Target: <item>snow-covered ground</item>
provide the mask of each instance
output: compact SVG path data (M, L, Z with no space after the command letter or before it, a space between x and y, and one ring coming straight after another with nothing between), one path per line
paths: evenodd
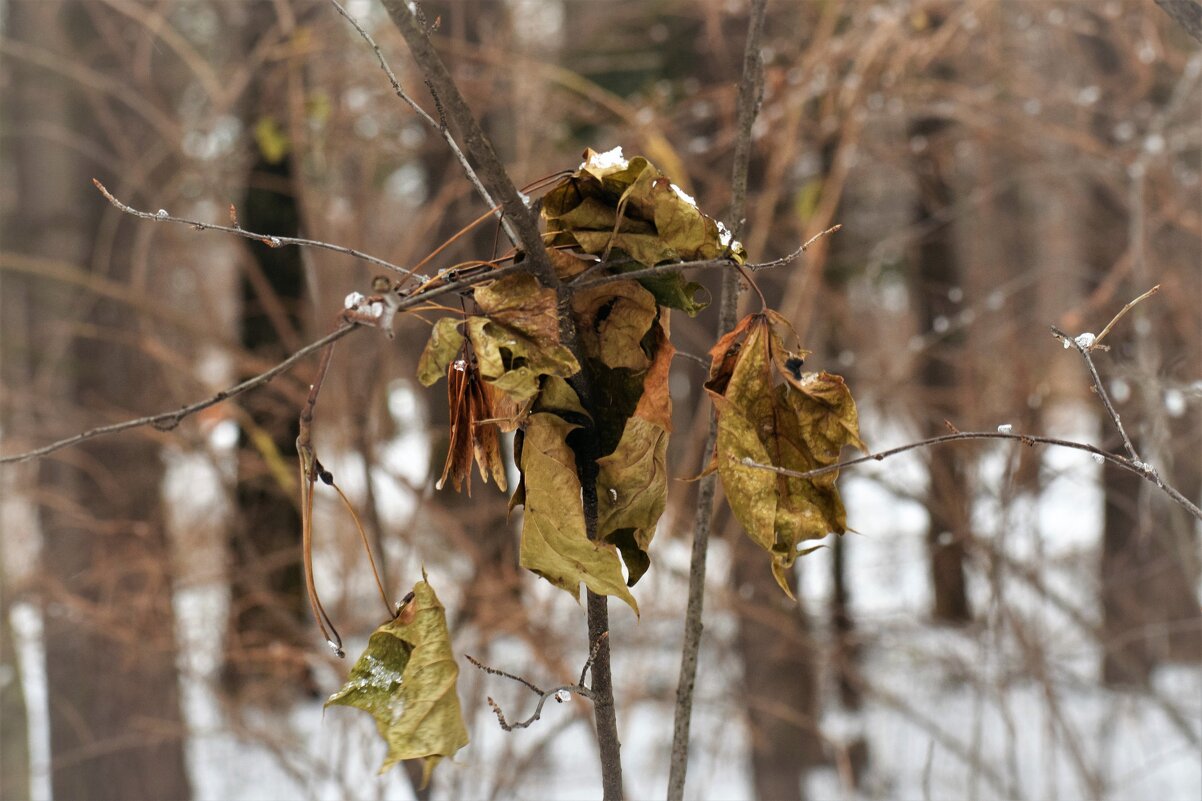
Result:
M1095 570L1101 520L1100 468L1086 454L1054 449L1043 452L1043 493L1001 500L987 490L974 505L977 535L1006 557L1030 568L1057 594L1057 604L1004 570L991 581L976 562L970 575L979 623L961 630L936 629L925 622L930 594L924 543L926 511L907 496L921 487L920 454L909 454L847 474L843 483L852 534L847 535L848 574L858 631L864 639L862 672L872 689L858 713L839 710L834 691L824 692L823 733L836 747L863 735L869 744L870 770L863 787L853 790L836 767L811 772L807 792L814 799L1082 798L1195 800L1202 796L1202 670L1194 666L1161 668L1151 692L1115 692L1099 686L1099 648L1080 623L1097 618ZM400 770L377 776L383 750L368 716L343 707L324 712L316 700L274 713L246 713L233 732L214 691L227 601L214 561L198 560L198 575L182 578L176 601L181 645L188 762L197 798L225 801L286 799L411 798L410 783ZM436 798L597 798L600 784L587 708L577 701L549 705L539 723L513 734L501 731L482 697L491 694L514 716L528 714L531 697L504 680L485 676L464 663L460 691L473 742L434 774ZM664 797L689 543L663 534L653 545L654 568L635 590L644 614L639 622L620 604L613 605L614 667L628 791L633 799ZM727 585L725 544L717 540L710 553L710 594L694 718L688 795L692 798L748 799L753 795L746 759L749 737L738 703L738 661L731 647L734 620L721 599ZM37 611L26 604L13 609L33 729L35 799L49 799L45 702ZM405 465L427 464L419 438L389 446L384 457L393 470L376 478L389 523L404 526L419 505L405 484L421 486L425 476L397 474ZM537 607L547 630L564 632L557 648L568 654L584 654L583 609L565 594L527 575L527 602ZM800 584L819 637L826 636L822 615L831 590L828 548L801 559ZM546 674L526 642L504 637L491 643L488 661L547 683L573 678L579 662L565 676ZM332 597L361 566L329 545L318 579ZM217 479L207 463L181 458L172 465L166 486L196 489ZM982 487L997 489L1012 449L1001 444L985 451L979 466ZM437 567L429 575L453 619L461 602L454 588L459 577ZM329 460L351 497L362 493L362 466L353 459ZM1089 414L1067 409L1057 434L1089 440ZM333 663L324 652L315 658L319 676L333 691L347 663ZM904 430L872 435L872 446L882 448L908 440ZM457 653L472 652L481 640L470 632L455 632ZM397 550L391 562L417 571L422 556ZM347 642L350 655L363 645L364 630ZM1025 646L1014 635L1017 626L1029 636Z

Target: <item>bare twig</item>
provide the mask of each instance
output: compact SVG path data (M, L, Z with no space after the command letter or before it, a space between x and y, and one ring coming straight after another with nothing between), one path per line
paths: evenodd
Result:
M960 432L935 437L850 459L807 471L796 471L772 465L760 464L746 457L741 463L747 466L771 471L794 478L809 479L870 461L879 461L912 450L958 441L993 439L1015 440L1029 446L1038 444L1080 450L1138 475L1154 484L1194 517L1202 522L1202 510L1174 488L1164 482L1150 465L1102 450L1093 445L1051 437L1000 432Z
M1126 304L1111 320L1094 340L1093 344L1088 348L1091 350L1101 347L1101 343L1118 321L1137 304L1156 293L1160 290L1160 285L1158 284Z
M693 705L699 650L703 628L702 619L704 600L706 561L716 487L716 476L711 474L702 479L698 492L689 574L689 582L680 670L675 703L673 736L667 797L671 801L683 800L688 763L691 716ZM738 99L738 127L732 174L732 200L731 219L734 239L741 237L745 226L745 212L752 127L762 99L763 66L760 46L767 0L752 0ZM723 274L717 334L720 338L736 324L739 292L738 274L732 269ZM717 434L716 417L712 411L702 459L708 459L715 445ZM805 248L804 244L796 254L792 254L781 264L793 261Z
M113 206L126 213L139 218L159 222L167 222L187 225L197 230L215 230L257 241L274 248L290 245L328 250L347 255L403 275L421 280L429 280L425 276L417 275L398 265L355 249L322 241L295 237L268 235L246 230L237 225L229 226L178 217L170 214L164 210L153 213L134 208L124 203L114 196L99 180L94 178L93 183L101 193Z
M546 695L545 691L527 679L487 665L468 654L464 654L465 658L473 665L484 672L493 675L503 677L522 684L532 691L535 695Z
M583 281L580 276L571 284L572 290L577 290L625 280L631 280L658 275L665 272L691 270L727 268L733 271L740 266L735 260L729 257L662 264L619 273L609 274ZM783 257L766 262L746 264L742 265L742 269L753 272L785 266L799 258L804 251L804 246ZM633 262L623 260L614 262L601 262L588 268L588 273Z
M177 410L169 411L90 429L30 451L0 457L0 464L21 462L40 457L94 438L151 425L160 430L170 430L176 427L186 418L201 411L264 385L309 356L356 330L357 325L336 330L302 348L268 370L198 402L183 407Z
M1090 373L1094 391L1098 396L1120 435L1130 459L1135 462L1139 462L1139 456L1123 425L1120 417L1105 389L1090 352L1091 348L1084 340L1072 337L1055 326L1051 326L1052 334L1062 341L1066 347L1074 347L1081 355Z
M523 685L539 697L535 709L531 715L523 721L509 722L498 703L491 697L487 697L487 702L496 716L502 729L509 732L519 728L526 728L540 719L543 708L547 701L552 698L558 703L562 703L564 699L560 693L573 693L597 703L596 693L584 684L584 678L596 659L601 648L608 636L607 632L595 640L582 670L580 680L575 684L560 685L549 690L544 690L527 679L487 665L465 653L465 658L474 666L486 673L509 679Z
M174 429L186 418L203 410L266 384L314 353L365 325L356 321L356 325L338 329L302 348L267 370L201 401L173 410L94 428L35 449L0 457L0 464L21 462L40 457L91 439L147 426L151 426L164 431ZM419 307L440 296L469 289L482 282L492 280L526 269L525 265L518 264L479 273L439 284L437 276L421 293L404 296L393 307L397 312Z
M439 133L449 147L475 189L503 226L511 242L516 245L519 240L517 234L509 220L505 218L488 190L483 184L442 120L436 120L417 104L415 100L405 92L395 74L387 62L378 44L353 16L336 0L330 0L336 11L350 23L373 50L396 95L412 109L426 124Z
M579 685L562 685L548 691L540 696L533 713L525 720L513 722L507 720L499 704L491 697L486 698L489 705L497 717L500 726L504 731L511 732L516 729L528 727L540 719L543 708L547 701L554 698L557 703L562 703L563 698L559 693L566 692L576 693L585 697L590 697L591 693L588 689Z
M607 631L598 637L594 642L590 650L590 654L583 667L577 684L583 686L585 681L586 676L597 658L601 648L609 636L609 632Z

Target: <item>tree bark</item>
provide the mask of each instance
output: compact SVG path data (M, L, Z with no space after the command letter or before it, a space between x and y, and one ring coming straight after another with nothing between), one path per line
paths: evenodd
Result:
M301 521L296 498L280 480L279 467L293 464L298 427L297 418L302 399L289 391L289 384L273 384L247 397L241 405L248 419L242 422L239 442L235 516L229 535L230 621L223 672L224 684L244 700L272 701L316 692L303 653L316 642L305 607L299 540ZM276 362L294 349L302 339L305 290L302 251L298 248L271 248L257 242L248 242L241 284L240 340L245 350L267 361ZM238 207L240 222L247 229L266 234L295 237L300 233L294 155L285 144L283 152L274 153L261 136L255 139L243 198ZM287 131L286 66L264 71L253 77L241 105L246 129ZM249 53L263 36L276 36L273 6L259 2L248 10L244 48Z
M818 691L819 657L811 636L809 622L800 603L784 596L770 572L767 557L738 531L733 538L735 557L733 576L737 596L742 600L736 640L743 667L743 694L751 736L751 757L752 779L756 798L799 801L804 798L803 782L808 769L822 763L822 743L818 731Z
M961 270L951 225L942 218L955 198L948 177L951 149L946 141L946 122L925 117L912 123L908 134L912 140L921 137L924 146L912 163L919 185L914 224L924 232L918 243L912 281L919 331L937 333L952 322L957 311L948 291L962 284ZM971 619L964 567L966 547L971 538L969 464L964 453L954 448L930 454L926 505L930 518L927 537L934 602L932 612L936 622L963 623ZM919 377L924 390L923 403L926 413L923 425L923 437L946 433L945 420L954 421L961 409L956 390L960 386L963 356L962 334L952 332L931 343L920 358Z
M184 760L170 564L160 487L163 470L160 449L152 435L86 442L66 457L42 463L40 525L43 541L44 641L49 699L52 788L56 799L179 799L191 796ZM89 115L86 94L65 77L20 64L16 101L6 108L7 124L27 135L13 138L17 204L12 221L19 235L5 246L88 270L101 206L88 182L93 174L111 182L111 171L83 162L77 151L58 145L52 137L33 135L39 130L62 130L87 141L102 127ZM146 334L129 310L113 302L62 297L62 288L51 288L37 308L51 311L32 320L35 342L55 343L70 335L59 364L37 364L43 376L53 376L51 394L37 410L55 433L78 427L72 408L125 417L165 406L155 367L137 345ZM68 61L104 51L105 42L91 29L79 3L46 2L9 4L8 36ZM119 282L130 279L130 259L119 250L105 277Z
M24 685L10 620L11 604L7 593L0 597L0 721L4 721L0 727L0 799L22 799L30 797L30 773L28 721L24 695ZM0 576L4 576L3 544L0 540Z

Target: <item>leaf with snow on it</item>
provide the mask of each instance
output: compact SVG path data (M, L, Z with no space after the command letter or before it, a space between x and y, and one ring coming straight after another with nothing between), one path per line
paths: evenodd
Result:
M412 600L402 608L397 618L379 627L371 636L367 647L356 663L343 687L328 699L325 706L340 705L362 709L373 716L380 734L388 746L388 753L380 769L381 774L401 760L425 759L422 788L426 786L436 764L443 758L452 756L469 742L457 692L458 667L452 653L444 609L424 575L414 587Z
M644 157L622 158L620 151L598 154L588 149L579 170L547 190L541 208L552 248L565 248L607 258L619 251L638 264L627 264L625 269L666 265L673 262L727 258L739 265L745 261L746 252L723 225L697 208L696 201ZM665 270L663 274L639 279L661 305L682 310L694 316L705 304L696 297L701 285L685 282L680 273Z

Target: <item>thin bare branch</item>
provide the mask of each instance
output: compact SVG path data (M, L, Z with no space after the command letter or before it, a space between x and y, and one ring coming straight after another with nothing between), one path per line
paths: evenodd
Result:
M174 216L162 209L153 213L134 208L124 203L114 196L98 179L93 178L93 183L101 193L110 203L121 211L141 219L187 225L196 230L215 230L257 241L273 248L291 245L321 249L344 254L402 275L420 280L429 280L426 276L418 275L407 269L378 257L351 248L322 241L295 237L268 235L245 230L239 226L228 226Z
M585 681L586 676L596 660L604 641L608 639L609 633L607 630L599 637L594 642L590 650L590 654L581 670L580 677L577 684L583 686Z
M545 691L527 679L487 665L470 655L465 654L465 658L474 666L486 673L506 678L521 684L532 691L539 698L534 711L529 717L522 721L510 723L498 703L491 697L487 697L487 702L495 714L502 729L509 732L519 728L527 728L541 718L543 707L549 699L555 699L557 703L562 703L564 699L560 694L565 692L573 693L597 703L596 692L584 685L584 677L595 661L602 645L609 635L607 631L594 642L581 673L581 679L575 684L564 684Z
M511 723L506 718L499 704L491 697L485 698L497 718L501 728L505 731L510 732L520 728L526 728L541 719L542 710L547 701L553 698L558 703L562 703L564 699L560 694L564 692L574 693L593 700L591 691L580 685L563 685L552 689L541 695L537 703L534 711L527 719Z
M339 14L346 19L373 50L396 95L404 102L428 125L442 137L462 167L468 179L494 215L501 223L511 243L516 245L519 241L511 223L506 219L487 188L483 184L443 122L432 117L405 92L395 74L387 62L379 46L374 39L350 13L336 0L329 0Z
M748 458L743 460L744 465L796 478L809 479L870 461L879 461L908 451L952 442L991 439L1015 440L1029 446L1037 444L1067 448L1086 452L1098 459L1112 463L1149 481L1163 491L1196 519L1202 521L1202 510L1174 488L1164 482L1153 467L1138 460L1107 452L1092 445L1058 438L1003 432L958 432L910 443L886 450L868 454L807 471L796 471L772 465L762 464Z
M266 384L306 358L361 327L368 327L367 321L350 321L354 324L336 330L302 348L267 370L204 399L176 410L168 411L93 428L38 448L0 457L0 464L15 463L41 457L94 438L149 426L165 431L173 429L189 416ZM442 279L435 276L421 292L401 297L395 306L395 311L403 311L419 307L440 296L469 289L482 282L492 280L526 269L524 265L511 265L506 267L474 273L463 278L453 271L455 280L438 283Z
M487 665L481 662L469 654L464 654L465 658L474 666L486 673L509 679L525 686L537 695L545 695L546 691L536 685L527 679Z
M1094 391L1098 396L1120 435L1130 459L1135 462L1139 462L1138 454L1122 423L1121 419L1110 398L1105 388L1091 356L1091 348L1097 341L1087 344L1085 340L1072 337L1055 326L1051 326L1053 335L1062 341L1065 347L1073 347L1080 353L1090 373Z
M164 431L177 427L184 419L205 409L262 386L309 356L356 330L359 326L349 326L334 331L302 348L264 372L217 393L203 400L178 409L90 429L30 451L0 457L0 464L15 463L37 458L100 436L118 433L150 425Z
M1136 305L1160 290L1160 285L1158 284L1126 304L1111 320L1094 340L1093 344L1088 348L1091 350L1101 347L1102 342L1119 320Z
M669 769L668 800L675 801L683 799L688 764L691 717L701 637L707 555L717 477L711 474L702 479L698 492L689 574L689 582L680 671L675 701L673 738ZM763 65L760 44L766 10L766 0L752 0L738 98L738 128L732 174L732 200L731 217L734 240L743 236L751 142L751 130L762 99ZM730 268L723 276L717 332L719 338L736 325L739 289L737 272ZM706 441L701 459L708 459L717 439L717 418L712 411ZM780 262L787 265L805 250L804 246Z

